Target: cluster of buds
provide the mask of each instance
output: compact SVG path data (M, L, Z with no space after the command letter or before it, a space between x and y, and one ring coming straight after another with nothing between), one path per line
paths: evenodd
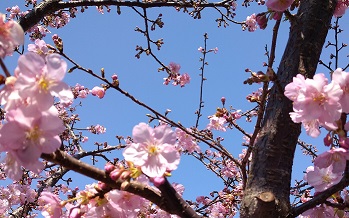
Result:
M261 71L253 72L253 71L249 69L245 69L245 72L250 72L251 76L252 77L250 77L244 81L244 84L247 84L252 85L254 83L266 82L270 81L269 77L267 76L269 75L267 75Z
M105 171L109 176L112 180L116 181L119 180L123 181L121 185L121 190L125 190L128 187L130 179L135 179L142 175L142 172L140 167L134 167L132 162L127 162L128 168L126 168L121 164L120 163L116 165L115 165L111 163L107 163L105 166Z
M227 123L232 123L236 120L241 118L241 114L239 112L241 111L237 110L239 111L232 111L234 112L229 111L225 108L217 108L216 111L215 116L217 117L221 117L225 118Z
M62 53L63 51L63 40L56 34L55 33L52 37L52 38L54 42L55 47L59 50L58 51Z

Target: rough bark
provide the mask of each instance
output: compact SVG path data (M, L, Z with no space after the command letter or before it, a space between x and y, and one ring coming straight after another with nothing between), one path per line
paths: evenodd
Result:
M292 217L289 198L292 168L295 150L298 138L301 131L301 126L292 122L288 113L292 111L292 102L283 95L283 91L274 85L271 90L266 108L265 116L259 136L258 140L253 148L251 165L240 213L242 218L256 218ZM297 14L290 20L291 24L289 38L286 48L278 69L277 76L283 90L287 84L291 82L293 77L300 73L311 79L316 70L319 59L328 31L333 12L336 4L336 0L302 0Z

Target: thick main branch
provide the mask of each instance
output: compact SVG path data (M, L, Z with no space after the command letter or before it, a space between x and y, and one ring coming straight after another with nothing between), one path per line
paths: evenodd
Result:
M191 1L161 1L151 2L131 1L109 0L100 1L98 0L84 0L76 1L62 2L58 0L49 0L41 3L27 14L24 17L20 18L19 23L22 27L24 31L26 31L42 20L45 16L49 14L63 9L67 9L75 7L96 6L101 6L105 5L114 6L120 6L145 8L168 7L191 8L215 8L219 7L230 8L229 1L225 1L208 3L194 3Z

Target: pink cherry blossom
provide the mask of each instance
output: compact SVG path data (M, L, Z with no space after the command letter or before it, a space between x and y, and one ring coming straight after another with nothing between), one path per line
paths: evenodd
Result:
M338 0L337 3L335 10L333 15L336 17L340 17L344 15L346 10L349 6L349 1L347 0Z
M304 121L303 120L302 124L305 129L307 134L312 137L315 138L319 136L321 132L320 131L319 126L320 128L320 124L318 119L314 119L316 120ZM291 115L296 115L297 113L290 112L291 119L293 116ZM296 120L295 118L292 120Z
M338 217L334 215L336 214L335 213L333 207L329 207L324 205L321 205L308 210L303 213L298 217L301 218L312 218L316 217L327 218L331 218Z
M333 168L332 171L334 173L341 173L345 170L346 162L349 158L349 153L346 149L340 148L335 148L327 151L319 155L314 161L314 165L320 168L320 169L329 167L331 164Z
M97 125L88 127L87 128L91 133L96 134L102 134L106 132L106 128L98 124Z
M343 90L343 94L339 102L341 104L343 112L348 113L349 113L349 74L348 72L344 72L340 67L333 72L332 77L333 81L334 81L339 84L342 90Z
M63 104L70 104L74 97L69 86L62 81L66 73L67 65L65 61L61 59L61 56L57 54L50 54L45 57L45 60L38 54L31 52L19 57L18 64L19 72L19 76L15 84L15 89L19 89L19 95L23 98L29 98L33 104L36 104L40 108L44 110L52 106L53 102L53 97L58 97Z
M212 129L221 131L225 132L226 131L226 127L223 125L226 123L226 119L222 117L211 116L209 119L210 119L210 123L208 124L206 128L209 130L213 130Z
M266 2L266 6L272 10L275 11L282 12L286 10L287 8L291 6L294 1L295 0L269 0Z
M12 19L16 18L16 16L21 16L22 14L18 5L17 5L15 6L14 6L10 8L6 8L6 11L10 12L9 18Z
M24 40L24 34L23 30L20 25L16 22L12 20L11 20L6 23L5 22L5 14L0 14L0 58L4 58L5 56L10 55L12 54L15 47L21 44L23 44Z
M49 50L47 46L47 45L44 40L36 39L35 42L35 44L29 44L28 47L28 51L33 52L38 54L44 58L46 54L47 55L49 51Z
M293 77L293 82L286 85L284 95L289 98L290 100L295 101L297 98L301 89L305 87L305 77L301 74L297 74L297 76L295 77Z
M91 94L94 96L96 96L101 99L104 97L105 93L105 89L101 87L96 86L91 90Z
M180 77L179 79L179 83L181 87L184 87L185 85L190 83L190 77L188 73L185 73L179 76Z
M322 74L316 74L313 79L309 79L303 80L302 76L297 75L292 82L285 87L285 95L293 101L293 110L295 111L290 113L292 120L297 123L304 122L308 122L309 131L313 136L317 136L318 132L314 132L316 125L322 125L329 129L333 130L337 128L335 121L339 119L342 111L342 107L339 101L342 97L343 91L337 82L333 81L329 84L327 78Z
M171 62L168 67L171 71L171 72L175 74L179 74L179 71L181 67L180 64L179 64L172 62Z
M252 16L247 16L245 23L247 27L248 31L253 32L257 29L257 25L256 16L255 14L250 15Z
M180 156L179 152L175 149L176 140L176 136L169 126L163 125L158 126L153 129L148 125L144 123L140 123L133 128L133 143L127 146L123 153L125 160L128 161L133 162L135 166L140 166L143 173L150 177L162 177L166 171L171 171L176 169L178 165L180 160Z
M342 175L338 173L333 173L333 168L331 164L329 167L325 168L320 168L316 166L312 166L308 167L306 171L306 174L303 179L307 181L309 185L313 186L316 192L321 192L332 186L336 184L342 179Z
M74 88L74 92L76 96L77 94L77 97L84 98L86 98L89 93L89 90L82 85L81 85L78 83L77 83Z
M119 212L120 215L117 217L137 217L138 210L137 209L141 208L145 201L144 199L138 196L128 192L116 190L113 190L108 193L106 198L113 209ZM116 217L115 214L112 216Z
M61 201L58 196L50 192L44 191L43 191L40 196L38 200L38 203L42 212L42 215L46 218L58 218L62 217L62 207L60 203Z
M176 130L176 135L179 143L178 144L181 148L181 150L186 151L190 154L194 152L201 152L201 150L199 146L197 144L194 138L185 132L178 128ZM191 129L186 129L190 132L191 132Z
M4 124L0 130L0 150L7 151L8 152L8 164L10 168L16 168L15 172L18 170L18 166L22 166L35 172L35 173L39 173L43 166L38 160L41 154L54 152L61 144L59 134L63 132L64 128L62 120L58 116L57 109L53 106L47 111L39 112L35 106L29 106L27 107L22 107L12 110L7 113L7 123ZM18 175L18 173L12 173L14 175Z

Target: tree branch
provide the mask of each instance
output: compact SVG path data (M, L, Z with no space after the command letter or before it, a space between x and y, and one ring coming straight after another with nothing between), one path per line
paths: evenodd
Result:
M181 197L176 193L171 185L169 185L167 181L162 185L158 188L162 191L160 193L154 189L139 182L131 181L129 185L123 190L140 196L158 205L161 209L166 211L172 214L175 214L181 217L196 217L192 215L197 213L190 207L189 207ZM57 150L56 152L49 154L42 154L41 157L46 160L60 165L66 168L96 180L104 183L114 189L121 189L121 184L125 181L121 180L114 181L104 171L93 166L87 164L79 160L74 158L63 151Z
M62 2L59 0L51 0L47 1L42 2L26 15L24 17L20 18L19 23L22 27L25 32L36 24L47 15L56 11L76 7L92 6L96 6L111 5L121 7L121 6L132 7L146 8L167 7L190 8L214 8L221 7L228 8L230 7L229 2L231 1L225 1L209 3L201 3L189 1L181 1L175 2L167 1L163 2L161 1L149 2L131 1L109 0L97 1L99 0L84 0L76 1Z

